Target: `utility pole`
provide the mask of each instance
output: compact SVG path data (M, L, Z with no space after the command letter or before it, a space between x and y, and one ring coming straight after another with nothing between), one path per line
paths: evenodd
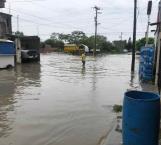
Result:
M123 37L123 33L122 31L120 36L121 42Z
M17 38L15 39L16 47L16 62L19 64L21 64L21 60L22 62L21 57L21 42L20 37L19 24L19 15L17 15Z
M17 32L19 32L19 15L17 15Z
M147 13L148 17L148 21L146 35L146 45L147 47L148 43L149 37L148 39L149 35L149 28L150 22L150 18L152 7L152 1L150 0L148 3Z
M149 37L148 39L149 35L149 31L150 19L150 15L148 15L148 21L146 34L146 47L148 44Z
M122 51L124 49L123 46L123 41L122 43L123 37L123 32L121 32L120 39L120 44Z
M39 36L39 25L37 25L37 36Z
M158 16L157 21L157 22L152 24L157 25L157 33L156 31L157 36L157 40L156 55L157 55L156 60L156 66L155 79L155 83L158 87L159 92L160 94L161 86L161 0L159 2Z
M94 19L95 23L95 43L93 53L94 57L96 55L97 45L97 33L98 19L98 15L100 8L96 6L94 7L95 11L95 15Z
M137 5L137 0L134 0L134 18L133 31L133 42L132 55L132 59L131 68L131 72L134 72L135 70L135 55L136 41L136 22L137 24L136 19Z
M9 0L9 14L11 14L11 4Z

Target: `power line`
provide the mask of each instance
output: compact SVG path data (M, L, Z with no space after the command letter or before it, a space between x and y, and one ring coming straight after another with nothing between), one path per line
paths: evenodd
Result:
M60 24L60 22L56 21L58 22L54 21L52 21L52 20L45 17L46 18L38 16L24 12L20 11L21 14L23 14L37 18L41 20L47 21L55 24L56 22L59 26ZM18 12L18 11L14 9L10 9L17 12ZM65 21L64 23L66 24L68 22ZM30 1L33 3L35 1ZM43 8L45 7L43 6L42 6ZM70 26L72 26L71 23ZM8 9L7 7L6 9ZM68 23L67 25L69 25ZM77 29L79 29L78 27ZM115 17L115 19L116 19L116 18ZM82 20L82 19L81 18L81 20ZM75 26L75 28L76 28L76 27Z
M19 19L24 21L27 22L33 23L33 24L45 26L50 27L48 26L54 27L61 28L63 27L59 25L54 23L49 23L51 22L47 23L38 23L34 21L20 17ZM73 26L73 29L81 29L77 27L74 28ZM63 25L64 28L67 28L67 26ZM14 14L13 17L14 18L15 18Z
M77 29L81 29L79 28L71 25L71 24L67 24L65 21L64 24L60 24L60 22L57 22L53 21L50 19L42 17L29 14L26 13L26 15L29 15L36 18L40 19L41 21L45 21L51 23L49 24L48 24L44 23L46 24L36 22L31 20L24 19L26 20L23 19L25 18L20 18L20 19L29 23L29 21L34 24L39 25L40 23L40 25L53 28L53 27L57 27L61 28L62 26L61 26L59 25L63 25L64 28L65 27L66 29L67 25L69 26L69 25L74 28ZM34 1L36 5L37 5L35 1L29 0L25 0L27 1L31 1L29 2L34 3ZM52 12L54 11L50 8L46 9L48 10L52 10ZM120 25L120 21L117 25L118 26L120 26L119 23ZM115 28L115 26L111 26L114 28ZM44 8L44 6L41 7ZM15 9L14 11L16 11ZM112 22L111 24L113 24Z
M52 21L52 20L47 18L41 17L31 14L26 13L21 11L20 13L25 15L33 17L41 20L41 21L45 21L51 23L52 23L53 26L58 25L59 25L60 28L60 24L62 28L62 26L65 27L63 26L68 27L66 26L70 27L73 27L75 29L80 29L80 28L73 26L75 25L67 24L68 23L64 22L66 24L61 24L60 22ZM7 9L11 10L17 12L19 12L17 10L9 8L4 8Z
M12 2L33 2L33 0L12 0ZM47 1L45 0L34 0L34 2L43 1Z

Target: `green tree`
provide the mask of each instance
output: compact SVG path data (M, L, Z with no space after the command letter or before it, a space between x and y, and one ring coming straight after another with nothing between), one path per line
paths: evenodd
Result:
M60 33L58 39L65 42L70 42L71 40L70 41L71 37L71 34L66 34Z
M19 31L16 31L15 34L17 36L24 36L24 33Z
M71 34L71 39L72 43L79 44L80 44L80 41L86 37L85 33L81 31L73 31Z
M80 41L86 38L86 37L85 33L81 31L74 31L70 34L66 34L60 33L61 34L56 33L58 34L53 33L54 35L53 36L54 38L58 38L59 40L73 44L79 44L82 42Z
M144 38L146 37L142 38L138 40L137 39L136 45L136 49L139 50L140 50L141 47L145 46L146 42L146 38ZM150 37L148 43L150 44L154 44L154 38L152 37Z
M62 49L64 46L64 42L63 42L59 40L52 39L48 39L43 43L50 45L51 47L56 48Z
M90 48L88 49L93 49L94 47L94 37L93 36L87 37L88 36L84 37L84 38L80 40L80 44L81 43L88 46Z
M51 34L50 38L53 39L58 40L60 34L59 33L55 33L55 32Z
M97 38L97 48L101 50L101 52L114 52L115 50L113 44L111 42L107 41L107 38L106 37L102 35L98 35ZM86 45L91 49L93 49L94 48L95 36L92 36L88 37L84 37L84 40L83 38L80 42Z
M51 37L49 37L51 38L47 40L46 39L45 44L48 44L52 46L52 47L56 47L61 48L63 47L65 42L72 44L83 44L88 46L90 50L91 49L94 49L95 40L95 36L94 35L89 37L87 36L86 35L84 32L80 31L74 31L70 34L56 33L52 33ZM101 50L101 52L110 53L121 52L118 48L114 47L113 42L112 44L109 40L108 42L106 37L102 35L98 35L97 38L97 48Z
M112 43L108 41L104 42L102 44L102 52L116 52L116 50Z

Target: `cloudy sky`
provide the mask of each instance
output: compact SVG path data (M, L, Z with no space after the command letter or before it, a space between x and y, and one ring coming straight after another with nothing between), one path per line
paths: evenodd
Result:
M127 39L132 36L133 24L133 0L7 0L6 7L0 11L9 13L10 12L13 16L13 31L17 31L17 15L19 15L19 27L20 31L22 31L27 35L39 35L43 41L48 38L52 32L66 33L70 33L75 30L80 30L84 32L89 36L94 34L94 15L95 15L93 7L96 5L101 8L101 14L99 14L98 19L100 24L98 27L98 33L107 37L111 41L120 39L121 31L123 34L123 39ZM147 17L146 12L148 0L138 0L137 18L138 22L137 27L137 38L143 37L145 34L147 22ZM151 18L151 23L156 21L158 6L158 0L153 0L153 6ZM155 27L151 27L151 29L155 29ZM150 35L153 36L152 32Z

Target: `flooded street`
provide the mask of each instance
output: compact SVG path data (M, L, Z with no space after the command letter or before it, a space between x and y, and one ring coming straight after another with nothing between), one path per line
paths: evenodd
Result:
M95 59L91 57L87 57L86 67L83 69L79 56L66 55L66 54L53 53L51 54L45 54L41 55L41 60L40 64L25 64L17 66L14 70L1 70L0 73L0 145L98 145L111 129L115 115L112 111L112 105L117 104L122 104L122 101L124 93L127 89L132 89L147 90L146 86L139 85L137 77L131 77L130 69L131 61L131 55L106 55L98 57ZM136 66L138 69L138 58Z

